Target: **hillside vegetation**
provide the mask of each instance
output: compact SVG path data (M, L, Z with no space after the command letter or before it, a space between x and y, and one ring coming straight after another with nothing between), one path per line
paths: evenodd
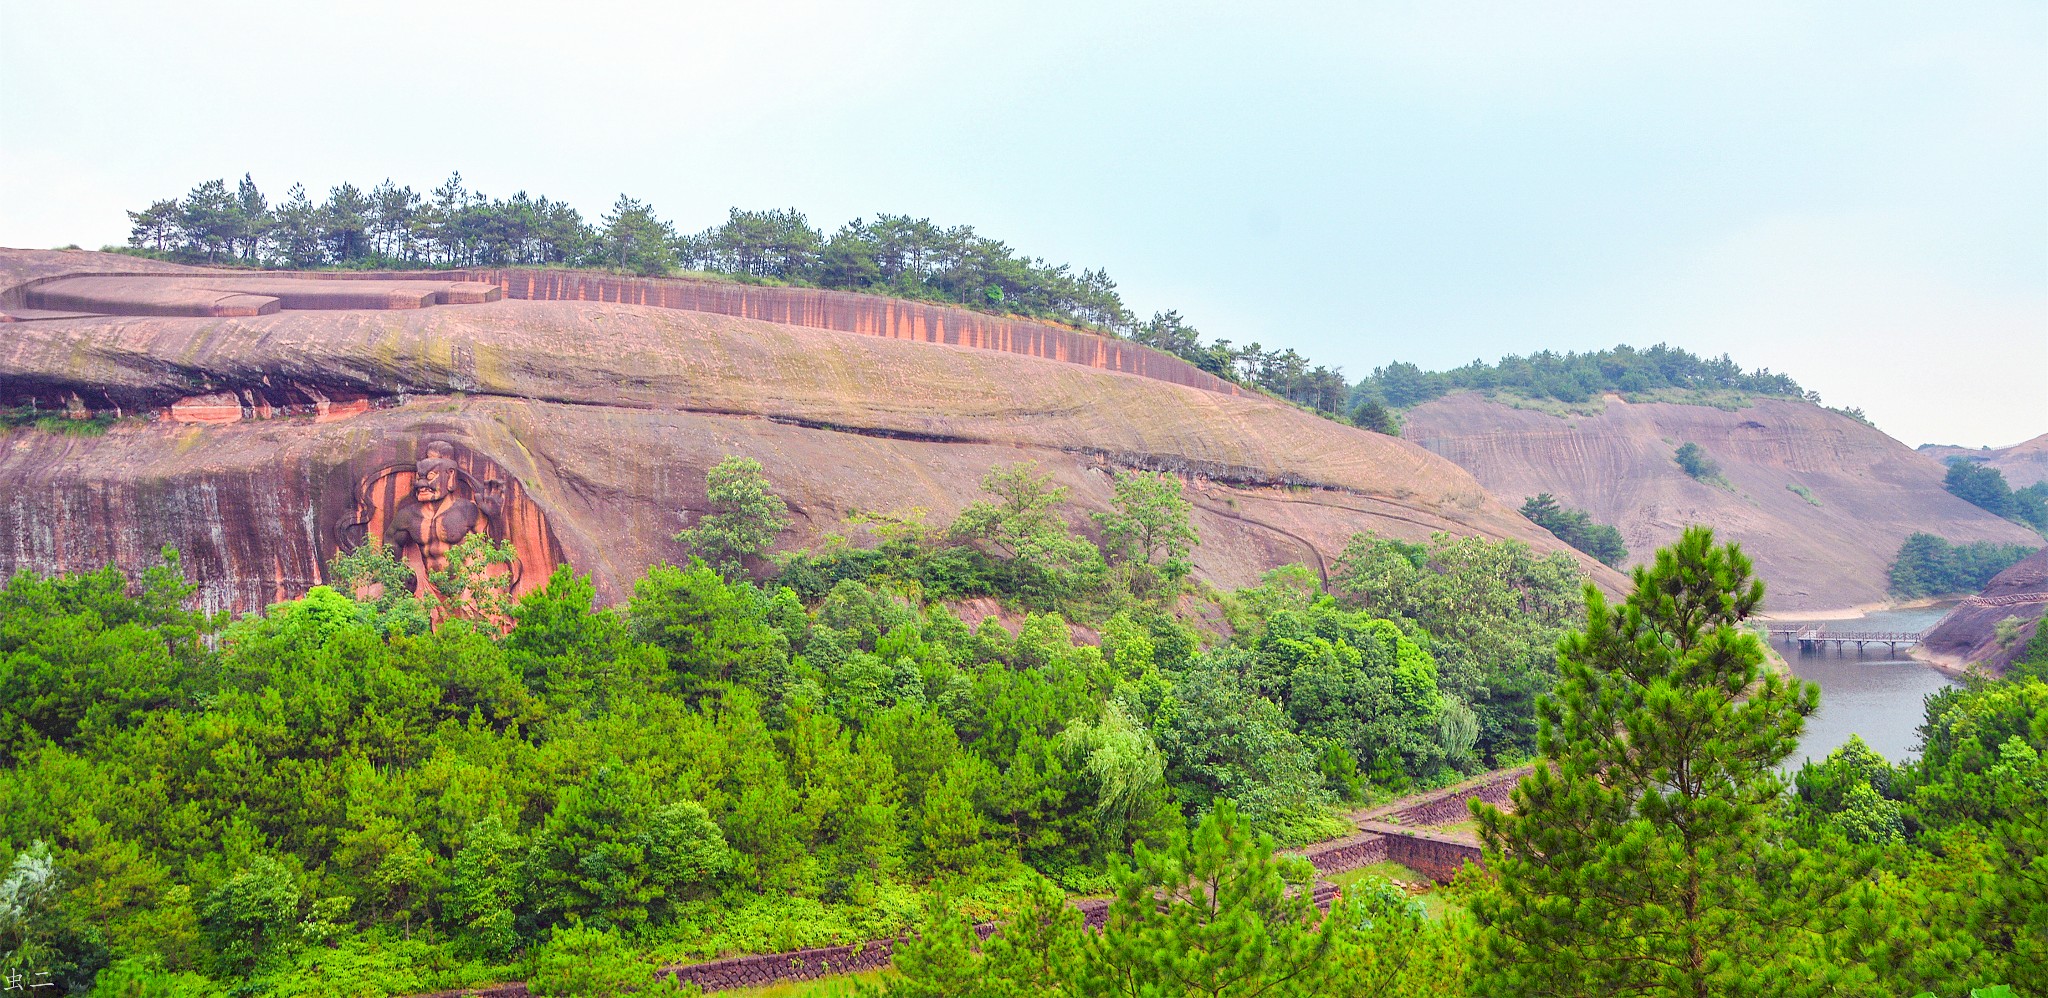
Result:
M1974 594L1994 577L2033 553L2039 547L2020 544L1995 544L1981 541L1963 545L1955 545L1940 537L1924 533L1914 533L1902 544L1889 572L1890 588L1894 595L1909 599L1956 594Z
M344 182L317 203L297 184L274 206L249 175L231 188L224 180L205 181L186 193L131 212L130 251L186 262L304 269L505 266L601 267L648 276L683 272L744 281L800 285L949 303L989 312L1053 320L1131 339L1184 357L1211 374L1261 389L1336 418L1346 411L1347 385L1340 372L1290 350L1203 340L1177 311L1162 311L1143 321L1127 308L1108 273L1029 257L967 225L940 226L927 218L887 214L849 221L828 235L796 209L730 210L725 221L693 234L681 234L649 205L623 195L594 226L568 204L519 192L501 200L467 189L459 173L424 195L388 180L368 189Z
M999 592L1055 611L974 629L902 584L961 545L1011 579L1049 570L1018 558L1165 568L1133 544L1083 553L1056 495L1009 496L995 474L986 514L845 573L818 599L695 564L649 570L622 607L598 607L590 583L565 569L511 607L503 629L460 614L427 630L427 607L359 584L392 569L370 548L336 571L343 583L232 621L196 614L177 558L133 579L111 569L60 578L20 572L0 590L0 649L9 693L0 736L0 957L58 988L97 995L387 995L525 978L535 993L616 996L650 983L659 962L915 932L876 989L898 997L989 993L1104 994L1134 980L1156 995L1234 994L1519 994L1625 981L1640 994L1959 995L1971 984L2042 984L2041 827L2048 642L2008 676L1930 697L1926 751L1896 768L1855 742L1788 780L1779 768L1818 702L1815 688L1765 670L1762 644L1743 625L1763 596L1740 552L1693 530L1617 605L1513 544L1356 542L1331 592L1300 570L1216 599L1230 634L1204 636L1174 609L1190 592L1076 584ZM1382 880L1358 882L1325 918L1310 903L1309 868L1274 845L1340 831L1338 804L1520 758L1533 744L1545 759L1505 811L1477 808L1490 872L1468 874L1434 917ZM1085 933L1068 893L1112 894L1108 925ZM1073 644L1064 611L1099 621L1101 647ZM1120 512L1159 523L1160 495L1133 498ZM1003 918L1001 935L977 946L970 921ZM463 589L449 599L486 607L490 593ZM1505 671L1459 678L1456 660ZM1511 720L1488 738L1479 710Z
M1947 463L1959 459L1987 465L2000 471L2012 487L2019 488L2048 481L2048 432L2018 444L2001 448L1984 447L1976 448L1927 444L1917 449Z
M1423 546L1356 537L1330 590L1299 565L1232 594L1188 586L1174 552L1199 544L1175 479L1127 476L1100 546L1080 535L1064 492L1027 466L992 469L985 498L950 525L895 534L877 549L831 548L797 555L764 584L696 562L650 568L619 607L601 607L591 582L565 568L516 603L480 572L425 605L391 582L406 573L375 547L336 562L330 586L234 620L197 614L177 556L144 573L16 574L0 592L0 645L7 709L0 717L0 955L49 972L61 987L299 994L386 994L525 977L597 954L647 975L654 962L889 937L943 898L968 915L1006 910L1047 889L1092 893L1114 886L1135 845L1162 847L1211 814L1287 843L1344 833L1337 807L1517 761L1534 749L1533 703L1556 679L1555 641L1582 609L1581 579L1563 555L1538 556L1519 544L1442 538ZM689 544L733 554L735 537L776 533L769 484L741 460L721 465L720 534L697 528ZM936 595L991 594L1027 612L1014 633L992 622L970 630ZM490 545L466 543L458 564L481 565ZM1071 640L1077 620L1101 635L1099 647Z
M1627 557L1627 551L1619 531L1612 526L1594 522L1586 511L1561 506L1549 493L1527 498L1520 510L1523 515L1573 547L1612 567L1620 567Z
M1353 406L1371 401L1408 409L1455 391L1501 393L1517 398L1575 404L1594 402L1606 393L1618 393L1632 401L1663 401L1739 405L1744 396L1770 396L1819 402L1819 394L1806 391L1789 376L1764 369L1745 371L1725 354L1717 359L1706 358L1661 343L1640 351L1625 345L1586 353L1541 351L1525 357L1510 354L1492 365L1480 360L1446 371L1425 371L1411 363L1397 362L1378 368L1354 387Z
M1943 486L1952 494L1988 512L2027 526L2048 537L2048 482L2037 482L2019 489L2011 489L2000 469L1962 459L1950 458Z
M1188 556L1196 577L1223 587L1250 586L1274 566L1300 561L1324 576L1356 531L1421 542L1437 531L1525 541L1541 552L1565 548L1450 463L1407 442L1357 431L1255 395L1233 395L1006 352L910 342L698 312L605 302L507 300L481 305L370 313L296 311L219 321L156 317L11 324L0 389L25 392L66 385L99 411L152 414L88 438L15 430L0 457L0 478L21 493L0 539L0 569L86 570L114 559L135 570L163 543L179 545L218 608L254 609L320 581L326 541L300 530L266 529L278 509L327 510L382 463L416 460L418 440L441 435L501 463L535 494L566 553L609 600L622 599L647 565L681 557L673 538L681 511L704 509L696 484L729 452L757 459L791 503L790 546L817 546L854 514L951 520L971 500L990 465L1034 458L1090 513L1108 510L1114 470L1169 470L1185 477L1205 544ZM375 399L367 410L344 419L288 418L196 427L160 417L194 390L194 380L274 398L307 385L326 397ZM0 260L38 276L58 268L112 270L142 262L96 254L8 252ZM1587 558L1585 569L1610 588L1621 579ZM345 511L316 513L316 526Z
M295 268L455 267L520 265L600 267L647 275L687 272L733 279L865 292L1074 324L1127 338L1179 356L1211 374L1263 390L1327 416L1388 433L1397 427L1385 408L1406 409L1459 389L1572 406L1595 404L1604 392L1618 392L1631 399L1740 407L1750 395L1820 400L1788 376L1763 369L1745 371L1729 357L1705 358L1666 344L1561 354L1546 351L1432 373L1407 362L1393 362L1350 384L1340 367L1317 363L1297 350L1208 338L1177 310L1162 310L1143 320L1126 306L1107 270L1049 263L963 225L943 226L905 213L856 218L827 233L797 209L730 210L724 222L683 234L650 205L623 195L595 225L566 203L521 192L501 199L468 189L458 172L425 194L387 180L368 188L342 183L317 203L300 184L274 205L249 175L232 187L218 179L132 212L129 250L187 262Z

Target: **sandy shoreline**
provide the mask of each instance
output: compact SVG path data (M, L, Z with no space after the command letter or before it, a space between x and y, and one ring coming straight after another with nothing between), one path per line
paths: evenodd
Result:
M1880 601L1842 608L1801 611L1784 611L1768 610L1754 614L1756 618L1780 622L1793 622L1838 620L1855 618L1875 612L1925 608L1961 601L1962 596L1948 596L1899 601Z
M1961 679L1971 674L1974 670L1967 663L1956 657L1927 651L1917 643L1907 650L1908 657L1931 667L1954 679Z

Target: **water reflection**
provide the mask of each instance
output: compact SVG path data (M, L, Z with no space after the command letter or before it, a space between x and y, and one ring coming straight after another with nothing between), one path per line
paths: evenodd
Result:
M1954 683L1939 671L1875 644L1859 652L1852 644L1840 650L1826 644L1813 651L1801 651L1796 644L1780 641L1773 643L1798 676L1821 686L1821 709L1808 721L1798 749L1786 763L1793 769L1809 758L1820 760L1854 734L1895 763L1915 755L1925 696ZM1928 608L1882 611L1858 618L1827 622L1829 631L1925 631L1948 611L1948 605Z

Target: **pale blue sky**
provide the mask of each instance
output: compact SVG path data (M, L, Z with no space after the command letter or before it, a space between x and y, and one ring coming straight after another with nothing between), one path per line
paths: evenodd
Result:
M594 218L625 190L689 230L717 221L727 206L799 206L821 227L886 210L964 222L1047 259L1108 268L1135 309L1178 308L1207 334L1297 348L1356 376L1396 358L1438 367L1513 352L1666 341L1785 371L1910 443L2010 444L2048 428L2048 3L1258 5L649 3L516 4L0 3L0 245L100 244L125 239L124 209L248 170L269 191L393 178L425 190L458 168L477 190L565 197Z

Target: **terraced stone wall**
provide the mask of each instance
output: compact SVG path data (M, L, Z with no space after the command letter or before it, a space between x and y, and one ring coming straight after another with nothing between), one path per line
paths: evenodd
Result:
M662 968L658 976L675 977L680 983L695 983L706 992L763 987L785 982L811 980L827 976L872 971L891 965L896 938L858 944L734 958ZM530 993L522 982L438 993L418 998L526 998ZM1072 903L1080 911L1085 929L1099 930L1106 921L1110 902L1104 899L1089 899ZM1318 884L1311 897L1318 907L1327 909L1340 894L1334 885ZM973 931L984 941L998 930L996 922L976 924Z
M1387 860L1399 863L1427 876L1434 882L1443 883L1452 880L1467 864L1480 865L1483 853L1477 844L1422 832L1387 833L1384 837Z
M1310 861L1318 874L1324 876L1372 865L1388 859L1387 837L1382 833L1362 832L1352 836L1312 845L1302 850L1302 855Z
M1477 783L1468 782L1416 801L1402 808L1377 815L1381 820L1389 820L1403 825L1420 826L1452 824L1466 820L1470 817L1467 801L1477 799L1498 806L1506 804L1519 780L1531 772L1532 767L1524 766L1488 774Z

